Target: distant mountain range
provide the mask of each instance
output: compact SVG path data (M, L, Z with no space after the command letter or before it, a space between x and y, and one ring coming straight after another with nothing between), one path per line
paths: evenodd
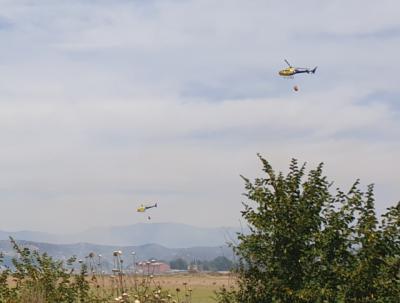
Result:
M19 240L17 243L23 247L27 247L33 250L37 250L42 253L44 252L56 259L61 260L66 260L74 255L79 259L84 260L92 251L95 255L95 262L98 262L99 255L101 255L101 261L106 271L110 271L113 263L113 252L119 250L123 252L122 256L125 261L124 263L126 267L130 267L135 262L152 259L161 260L168 262L178 258L182 258L189 262L195 260L211 260L221 255L231 259L233 258L232 249L226 246L206 247L176 248L169 248L156 244L149 244L137 246L112 246L91 244L87 243L67 244L53 244ZM0 251L5 257L5 265L10 266L12 257L16 255L9 240L0 240ZM132 252L136 253L133 256Z
M195 260L211 260L219 256L224 256L233 260L233 253L231 248L227 246L227 242L236 242L239 228L226 227L214 228L202 228L183 224L169 223L139 223L133 225L125 226L93 228L80 233L61 235L31 231L20 231L14 232L0 231L0 251L4 256L4 265L11 266L11 260L15 253L8 237L13 237L21 245L41 252L45 252L54 258L60 260L65 260L73 256L86 261L88 255L93 252L97 259L100 254L105 271L111 271L113 262L113 251L122 250L125 261L124 263L127 268L137 261L154 259L168 262L181 257L188 262Z
M107 227L102 227L92 228L82 232L73 234L55 234L31 231L20 231L14 232L0 231L0 240L6 240L11 236L16 239L37 242L43 242L56 244L89 243L101 245L124 246L138 246L153 243L170 248L222 246L237 239L237 232L241 231L240 228L226 227L211 228L197 227L184 224L172 223L139 223L135 225Z

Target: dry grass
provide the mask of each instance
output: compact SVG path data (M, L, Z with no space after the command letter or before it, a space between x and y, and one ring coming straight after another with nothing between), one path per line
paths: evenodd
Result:
M184 282L194 287L209 287L211 288L220 287L224 285L226 286L232 284L234 280L231 274L204 274L200 273L198 274L178 274L155 276L154 279L155 281L166 287L172 286L174 287L180 285L182 286Z
M215 302L214 298L214 292L218 290L223 286L228 287L235 284L234 276L231 274L209 274L200 273L196 274L179 274L157 275L153 277L151 284L154 288L158 285L164 290L168 291L175 296L178 294L182 298L186 292L191 294L191 303L210 303ZM115 284L115 277L114 279L114 283L112 277L107 275L97 279L101 288L96 291L107 293L112 289ZM128 289L133 288L134 282L134 277L126 274L123 278L124 284ZM141 275L137 275L137 281L140 281L146 277ZM10 277L9 281L9 285L14 285L15 283ZM38 302L42 302L40 301L34 300L34 295L29 303ZM179 293L177 293L177 289L180 289ZM188 291L190 288L192 291Z
M220 289L222 286L229 287L234 284L234 277L230 274L207 274L200 273L196 274L178 274L158 275L153 277L151 283L152 287L156 288L158 286L172 294L174 297L179 296L182 298L186 295L190 295L192 303L208 303L215 302L214 298L214 292ZM103 290L112 288L114 283L112 278L109 276L105 276L99 284L102 286ZM133 288L134 282L134 276L125 275L124 278L124 284L128 290ZM147 278L141 275L136 275L137 281Z

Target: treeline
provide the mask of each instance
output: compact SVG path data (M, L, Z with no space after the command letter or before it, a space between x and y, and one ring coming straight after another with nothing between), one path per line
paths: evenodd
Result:
M189 268L196 268L201 271L229 271L234 267L234 263L230 260L224 256L219 256L210 261L204 260L199 260L193 261L189 263L185 259L181 258L176 259L169 262L171 269L180 270L186 270Z

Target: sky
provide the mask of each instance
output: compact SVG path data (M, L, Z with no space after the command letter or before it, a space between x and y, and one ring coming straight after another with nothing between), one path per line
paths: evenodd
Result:
M277 171L286 171L292 157L314 168L319 162L325 162L325 173L340 189L347 190L358 177L364 190L369 183L375 183L377 212L381 213L400 200L400 165L398 159L400 147L400 90L398 74L400 67L400 3L396 1L331 1L305 0L294 3L288 1L246 0L92 0L0 0L0 230L35 230L59 233L77 232L93 226L128 225L147 221L147 217L135 212L140 203L158 202L158 209L152 211L152 222L175 222L201 226L239 226L245 185L239 175L253 179L263 175L257 153L268 159ZM285 57L293 66L318 67L316 75L298 75L292 80L282 79L277 72L285 66ZM301 89L293 92L294 84Z

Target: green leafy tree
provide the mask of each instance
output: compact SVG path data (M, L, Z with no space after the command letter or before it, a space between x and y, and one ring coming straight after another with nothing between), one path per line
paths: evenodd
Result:
M8 286L8 279L10 272L10 270L6 268L2 268L4 257L2 253L0 253L0 302L4 302L7 298L9 298L13 296L11 289Z
M233 262L224 256L219 256L210 261L209 266L213 269L217 271L226 271L231 270L233 266Z
M234 290L223 290L216 295L219 302L264 303L295 302L396 302L400 296L400 202L383 215L382 223L378 221L374 208L373 185L368 186L367 192L360 191L358 179L346 194L337 188L335 194L331 184L323 174L323 164L305 174L305 165L299 166L297 160L292 160L288 174L275 173L268 161L260 156L265 176L252 182L244 177L247 199L242 214L248 223L250 230L250 234L239 234L239 244L233 247L239 259L238 273L238 287Z
M188 265L187 261L181 258L180 258L170 261L170 265L171 269L183 270L187 270L188 269Z

